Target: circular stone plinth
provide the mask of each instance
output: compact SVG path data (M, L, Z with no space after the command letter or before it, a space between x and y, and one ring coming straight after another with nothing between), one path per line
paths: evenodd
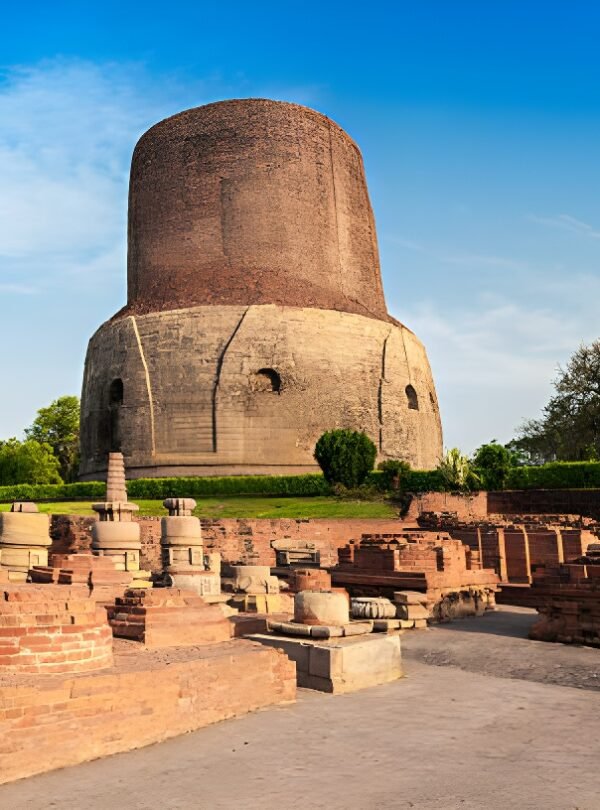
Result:
M349 623L349 608L347 596L343 593L324 591L303 591L296 594L294 600L294 622L305 625L343 626Z

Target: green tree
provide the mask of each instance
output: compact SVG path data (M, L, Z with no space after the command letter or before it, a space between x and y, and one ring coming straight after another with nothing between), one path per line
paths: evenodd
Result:
M453 448L446 451L437 468L443 478L448 489L463 491L472 488L478 483L477 479L472 470L470 462L467 456L462 454L458 448Z
M540 418L523 422L516 437L510 444L511 448L520 451L529 463L540 464L557 460L566 461L595 460L600 458L600 339L587 346L582 344L572 356L564 369L559 367L559 373L553 384L555 392L544 409Z
M492 440L492 442L483 445L475 451L472 461L473 470L485 490L500 490L504 488L510 470L517 465L518 456L508 448Z
M373 469L377 451L375 445L365 433L346 429L336 429L323 434L318 441L315 448L314 456L320 466L327 481L332 484L341 484L350 489L361 485Z
M63 483L59 471L59 462L50 446L32 439L28 439L22 442L14 437L4 441L0 441L0 485L26 484L46 484Z
M68 482L74 481L77 476L79 461L79 430L80 404L77 396L66 395L58 398L48 406L39 409L36 418L30 427L25 430L26 438L50 445L59 462L59 466L61 477Z

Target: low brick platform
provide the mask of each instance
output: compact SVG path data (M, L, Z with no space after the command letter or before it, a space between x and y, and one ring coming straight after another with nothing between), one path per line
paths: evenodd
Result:
M227 619L218 605L210 605L195 593L173 588L147 589L131 589L126 592L124 597L117 598L114 606L108 608L109 621L115 636L142 642L147 648L168 647L188 645L209 644L229 640L233 634L232 624Z
M24 584L0 588L0 673L41 674L66 673L88 671L110 666L112 662L112 633L107 621L105 610L97 607L96 603L88 597L87 587L73 588L55 585L39 586Z
M243 640L238 640L217 645L149 651L132 642L115 641L115 666L102 673L64 677L0 676L0 784L35 774L144 746L264 707L293 702L296 694L295 666L282 652Z
M127 572L117 570L114 562L109 556L97 556L86 553L76 553L74 554L52 554L49 566L35 566L28 572L32 582L40 584L49 583L86 586L93 600L102 603L112 603L117 596L122 596L130 586L132 576Z

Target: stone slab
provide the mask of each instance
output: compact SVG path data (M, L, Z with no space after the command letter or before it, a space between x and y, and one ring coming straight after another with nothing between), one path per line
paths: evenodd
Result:
M290 659L295 662L298 686L335 694L345 693L396 680L402 677L400 635L396 634L374 635L335 639L323 641L269 634L255 634L247 637L264 645L283 650Z

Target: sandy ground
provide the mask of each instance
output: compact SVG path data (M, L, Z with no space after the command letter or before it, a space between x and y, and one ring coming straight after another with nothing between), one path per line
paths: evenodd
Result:
M349 810L600 810L600 692L600 651L527 641L525 633L535 614L531 610L504 608L495 614L403 636L407 678L392 684L338 697L301 690L297 704L228 721L158 745L0 787L1 810L110 810L114 808L216 810L280 810L284 808Z

